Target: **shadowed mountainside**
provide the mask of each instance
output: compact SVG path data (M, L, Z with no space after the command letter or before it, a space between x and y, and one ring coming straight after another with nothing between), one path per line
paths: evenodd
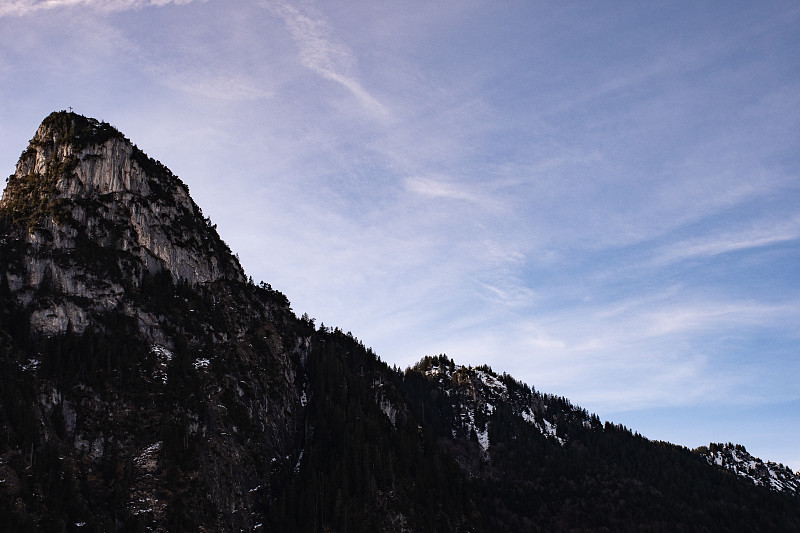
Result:
M0 205L0 521L11 531L626 531L800 530L799 478L787 468L762 468L741 450L715 447L694 452L668 443L652 442L623 427L603 422L563 398L545 394L487 367L461 367L445 356L427 357L406 371L390 367L353 335L295 315L287 298L268 284L248 281L238 261L190 196L187 186L158 161L152 160L109 124L59 111L46 117L8 180ZM743 461L768 477L780 471L781 486L742 475ZM720 468L737 460L735 472Z

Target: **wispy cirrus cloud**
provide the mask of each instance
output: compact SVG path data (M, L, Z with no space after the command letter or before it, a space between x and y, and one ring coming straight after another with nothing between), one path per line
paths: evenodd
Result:
M176 72L162 65L155 71L163 71L162 78L167 85L182 92L203 98L225 101L251 101L269 97L274 93L260 86L258 81L245 74L205 69L199 69L192 71Z
M286 27L300 48L300 57L303 65L319 75L344 87L358 100L363 107L379 117L389 117L389 109L369 92L352 72L356 61L353 51L347 46L336 40L330 27L326 20L321 14L301 11L287 2L267 2L262 4L282 18Z
M440 179L436 179L421 177L410 177L405 179L404 185L407 191L423 196L433 198L439 198L453 200L462 200L472 202L477 202L480 197L461 185Z
M160 7L171 4L180 5L188 4L194 1L204 2L207 0L11 0L0 4L0 16L24 16L39 12L62 8L79 7L86 7L105 12L123 11L151 7Z
M750 399L790 396L793 385L777 368L741 374L732 369L729 351L741 335L770 337L792 329L797 319L797 302L770 305L747 301L702 299L686 302L683 295L667 292L654 299L633 299L614 306L571 305L558 312L541 312L496 324L471 325L456 332L449 331L440 351L456 353L469 363L485 362L496 367L519 365L523 369L515 376L544 390L566 391L567 396L583 405L591 405L600 411L622 411L660 405L688 405L694 402L735 402L746 389ZM774 386L769 393L758 390L758 383L769 375ZM791 362L782 366L791 369Z
M727 253L747 250L800 240L800 217L791 220L766 227L757 227L735 232L729 231L714 236L685 240L658 249L652 262L652 266L661 266L693 258L712 257Z

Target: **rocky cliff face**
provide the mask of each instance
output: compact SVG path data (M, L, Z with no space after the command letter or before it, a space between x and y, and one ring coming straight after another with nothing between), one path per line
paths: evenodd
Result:
M0 209L12 223L27 230L4 238L19 241L9 244L25 249L14 269L7 273L7 281L12 292L22 291L18 298L30 300L30 292L45 284L55 287L67 299L57 303L50 301L36 311L32 327L48 334L63 333L69 324L76 332L82 332L89 322L84 306L75 305L68 298L91 299L95 310L106 311L119 305L127 285L137 286L144 276L166 271L174 280L196 285L223 279L244 282L244 274L238 262L190 197L188 188L164 166L146 156L119 132L107 124L71 113L59 112L46 118L22 155L0 201Z

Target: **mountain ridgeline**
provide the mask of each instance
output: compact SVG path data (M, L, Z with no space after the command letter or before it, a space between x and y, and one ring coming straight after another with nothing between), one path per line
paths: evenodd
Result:
M0 205L0 520L6 531L251 531L422 532L547 531L800 531L800 478L790 469L750 457L741 446L713 445L693 451L667 443L650 441L623 427L604 422L560 397L547 395L487 367L462 367L446 356L426 357L406 371L390 367L353 335L295 315L287 298L268 284L249 282L237 259L190 196L187 186L161 163L149 157L109 124L64 111L46 117L8 179Z

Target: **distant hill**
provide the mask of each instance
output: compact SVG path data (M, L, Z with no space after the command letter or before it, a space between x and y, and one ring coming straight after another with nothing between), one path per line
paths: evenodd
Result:
M462 367L445 355L427 357L405 371L388 365L353 335L295 315L286 296L266 284L249 281L237 259L193 200L185 183L106 123L63 111L48 115L20 158L0 201L0 522L7 531L420 531L800 531L800 478L788 468L751 457L741 446L713 445L696 450L648 440L626 428L610 424L559 397L542 393L488 367Z

